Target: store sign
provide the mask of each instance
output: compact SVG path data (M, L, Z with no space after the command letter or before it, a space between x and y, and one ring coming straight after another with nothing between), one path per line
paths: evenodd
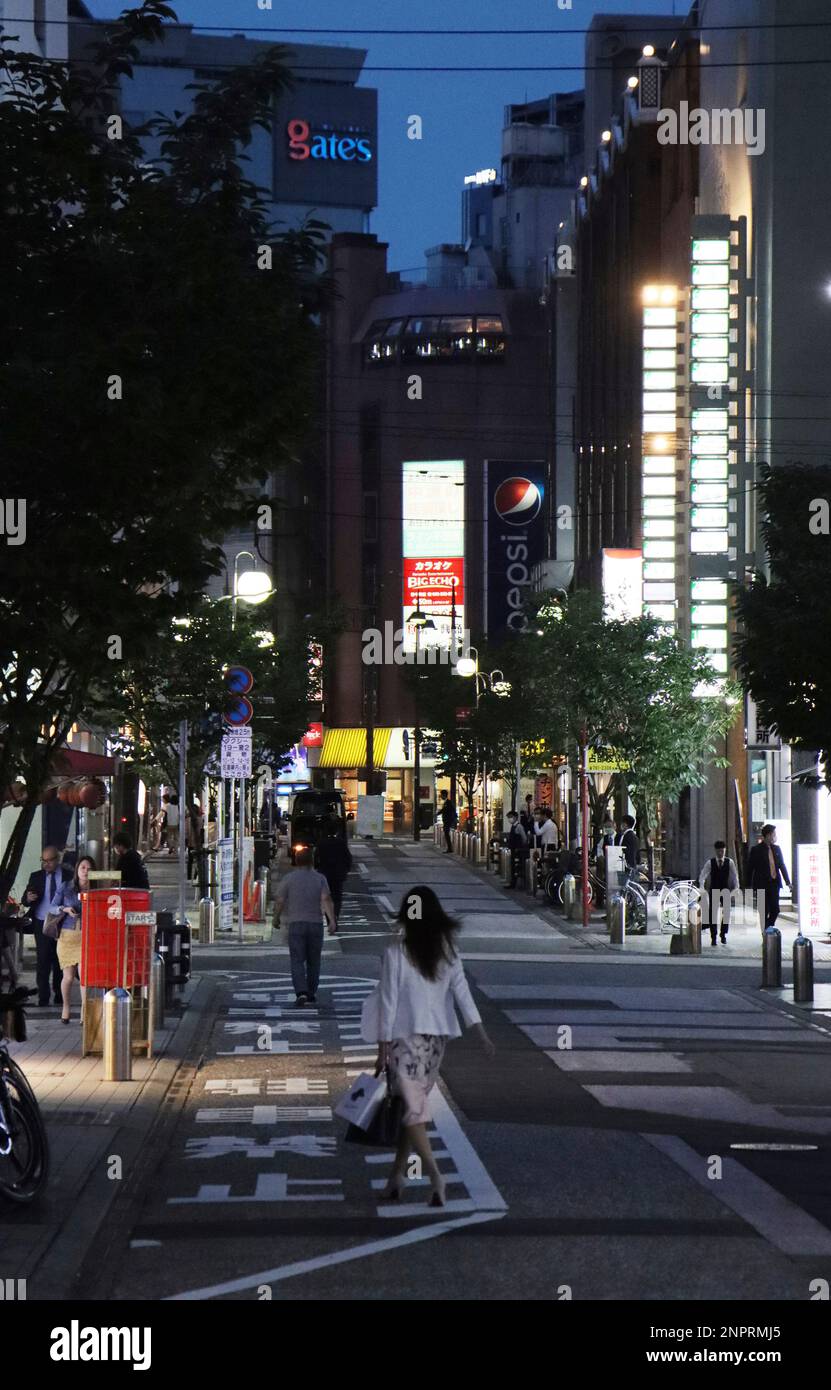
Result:
M416 650L416 629L410 621L415 609L432 618L440 640L449 644L455 586L455 614L457 639L464 632L464 569L465 467L463 460L405 461L402 467L402 491L403 651Z
M816 844L797 844L797 853L799 930L804 934L815 935L820 934L827 935L831 929L831 902L829 896L829 869L828 846Z
M638 550L604 549L602 553L602 576L605 614L608 620L625 621L639 617L642 611L643 591L643 565L642 552Z
M524 606L532 588L532 569L544 559L545 532L543 504L544 494L544 464L539 461L518 463L514 461L488 460L485 465L486 511L486 630L489 637L525 631L529 625Z
M323 724L318 722L309 724L307 731L302 740L302 746L305 748L318 748L322 747L323 741Z
M333 132L325 127L313 134L309 121L301 118L292 118L287 124L289 158L297 162L309 159L367 163L374 157L367 136Z

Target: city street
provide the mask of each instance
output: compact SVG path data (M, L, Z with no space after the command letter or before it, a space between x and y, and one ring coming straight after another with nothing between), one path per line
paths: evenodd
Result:
M584 943L581 927L432 846L398 841L356 847L339 937L326 941L318 1009L294 1009L285 945L196 947L190 1004L171 1041L178 1068L169 1071L140 1143L124 1154L123 1178L113 1184L100 1161L60 1215L54 1239L28 1272L30 1297L133 1299L353 1299L362 1298L571 1300L808 1299L812 1279L831 1279L831 1188L827 1168L831 1115L826 1088L831 1010L808 1013L759 993L760 968L750 941L711 958L677 958L632 937L623 948ZM463 920L462 953L479 1008L498 1051L489 1064L471 1038L450 1044L435 1105L432 1145L448 1184L445 1210L428 1209L423 1184L412 1183L400 1207L380 1202L389 1155L342 1142L345 1126L331 1111L353 1076L373 1066L374 1050L359 1039L359 1006L376 979L391 912L404 890L423 880L433 885L447 908ZM86 1250L62 1231L75 1209L94 1210L103 1194L111 1202L105 1219L86 1228ZM29 1213L13 1213L0 1238L4 1256ZM130 1130L114 1128L104 1145L109 1160Z

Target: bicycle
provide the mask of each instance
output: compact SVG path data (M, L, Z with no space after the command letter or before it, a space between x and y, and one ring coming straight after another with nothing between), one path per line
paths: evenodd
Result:
M22 1070L10 1056L5 1040L8 1035L6 1029L10 1027L12 1041L26 1041L24 1001L37 990L20 987L10 993L0 994L0 1195L13 1202L24 1203L31 1201L42 1191L48 1178L49 1160L48 1140L36 1098Z

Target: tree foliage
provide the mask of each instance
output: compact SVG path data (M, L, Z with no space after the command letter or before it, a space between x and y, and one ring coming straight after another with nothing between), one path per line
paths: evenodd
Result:
M736 594L741 629L736 643L738 668L758 707L762 720L793 746L822 754L826 784L831 790L831 606L827 600L831 574L831 541L828 518L831 507L831 465L789 464L783 468L763 467L760 473L759 506L763 513L762 533L769 559L770 576L757 572L749 586Z

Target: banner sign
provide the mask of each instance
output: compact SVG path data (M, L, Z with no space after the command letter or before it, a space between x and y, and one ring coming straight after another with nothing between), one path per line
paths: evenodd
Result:
M544 513L545 465L543 461L526 462L487 460L485 466L485 556L486 633L491 638L526 631L529 622L523 608L531 590L533 568L544 559L545 527Z
M252 773L252 731L246 728L223 736L221 742L221 777L226 778L250 778Z
M233 840L229 837L219 840L219 856L218 869L220 908L219 915L219 930L230 930L233 926L234 898L234 853Z
M828 846L816 844L797 844L798 898L799 930L804 934L813 936L819 934L827 935L831 926L829 894L829 869Z

